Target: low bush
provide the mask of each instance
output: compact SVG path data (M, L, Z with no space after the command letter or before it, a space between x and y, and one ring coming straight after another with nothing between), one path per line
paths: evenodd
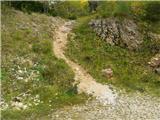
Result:
M160 8L159 10L160 6L160 2L159 1L155 2L157 1L153 2L150 2L146 3L145 10L145 18L147 21L154 22L159 22L160 20Z
M97 14L98 14L103 17L105 18L106 17L114 17L112 16L119 17L125 17L130 15L130 4L129 2L121 1L115 1L117 2L113 1L103 1L99 2L99 5L97 9Z

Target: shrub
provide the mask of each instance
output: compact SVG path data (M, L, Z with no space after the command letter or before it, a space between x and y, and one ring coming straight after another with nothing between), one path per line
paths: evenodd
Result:
M113 13L113 11L115 7L115 2L101 1L103 2L100 2L98 7L97 10L98 14L100 14L100 16L104 17L104 18L112 15Z
M45 7L44 3L37 1L7 1L9 2L5 2L1 3L4 4L14 8L18 10L22 10L22 11L30 13L33 12L40 12L41 13L45 11Z
M119 16L122 17L129 16L130 12L130 6L128 2L120 1L119 0L116 4L116 6L113 12L114 17L115 16Z
M69 15L68 19L74 20L78 18L77 17L76 15L71 15L73 14Z
M145 12L144 8L145 4L145 2L140 1L142 2L136 1L132 2L131 3L131 14L133 14L136 18L140 18L140 19L144 16Z
M129 15L130 13L130 6L129 2L120 1L114 2L116 1L101 1L99 4L97 11L99 15L100 14L101 17L118 16L124 17Z
M153 22L157 22L160 21L160 8L159 10L160 6L160 2L158 1L156 2L150 2L146 4L145 9L145 19Z
M72 19L76 19L77 17L87 15L87 10L86 5L88 4L81 4L80 1L56 1L55 3L51 5L50 15L51 14L55 16L60 16L64 18Z
M87 7L87 2L83 2L83 4L79 1L51 1L53 2L47 1L10 1L6 2L2 2L2 6L3 5L9 6L21 11L29 13L29 14L33 12L45 13L49 15L56 16L58 16L69 19L76 19L77 17L87 15L88 10Z

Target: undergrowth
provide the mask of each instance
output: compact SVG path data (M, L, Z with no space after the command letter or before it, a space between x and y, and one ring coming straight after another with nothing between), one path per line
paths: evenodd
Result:
M148 63L155 53L152 51L152 47L156 45L160 46L160 44L158 43L152 43L149 39L145 39L143 44L141 50L137 51L130 51L126 49L116 46L112 46L108 44L104 41L102 40L98 37L96 35L88 24L88 22L94 17L86 17L79 19L72 32L75 33L75 37L69 37L69 40L68 47L66 55L67 55L73 60L81 64L98 82L111 84L121 89L124 89L129 92L139 91L142 92L146 92L155 95L159 95L160 87L160 77L156 74L149 68ZM113 77L112 79L108 79L102 74L101 70L109 67L113 69Z
M52 43L53 41L53 32L57 25L62 23L62 20L59 18L54 18L41 14L34 14L36 13L29 14L14 10L10 8L4 7L2 10L2 24L1 28L2 46L2 82L2 93L1 97L3 101L6 106L6 108L2 110L2 120L8 120L37 119L46 116L50 113L57 108L62 107L66 105L70 105L80 103L85 100L86 96L82 94L77 96L76 89L71 85L74 81L74 73L64 61L56 58L53 53ZM20 97L20 102L27 105L27 109L23 110L17 110L11 105L16 97Z

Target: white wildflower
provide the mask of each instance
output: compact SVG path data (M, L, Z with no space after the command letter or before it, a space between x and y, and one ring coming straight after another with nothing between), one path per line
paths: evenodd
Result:
M22 80L24 78L22 77L17 77L18 80Z
M23 73L23 71L22 70L18 70L19 73Z

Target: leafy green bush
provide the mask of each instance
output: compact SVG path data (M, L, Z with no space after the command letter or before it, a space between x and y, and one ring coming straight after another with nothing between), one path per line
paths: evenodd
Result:
M55 3L51 5L51 8L50 13L55 16L60 16L64 18L72 19L76 19L78 17L82 16L87 15L87 11L88 13L86 6L88 5L86 4L84 5L79 2L81 1L56 1Z
M97 11L98 14L100 14L100 16L105 17L119 16L124 17L129 15L130 13L130 6L129 2L123 1L116 1L118 2L112 1L101 1L99 4Z
M74 20L78 18L77 17L76 15L72 15L72 14L68 16L68 19Z
M113 11L115 8L115 3L110 1L101 1L99 4L98 8L97 9L98 14L101 14L99 15L105 18L106 17L112 16L113 12Z
M129 16L130 12L130 6L128 2L124 1L117 1L115 8L113 12L114 17L115 16L124 17Z
M160 2L158 1L156 2L148 2L145 7L145 19L152 22L156 22L160 21Z
M9 6L21 11L26 12L30 14L30 13L35 12L43 13L54 16L58 16L69 19L76 19L77 17L87 15L88 11L87 6L87 2L84 4L83 4L79 1L48 1L10 1L6 2L2 2L3 7L4 5Z
M22 10L22 11L30 13L33 12L38 12L43 13L45 10L45 4L43 2L35 1L4 1L3 0L2 5L6 5L14 8L18 10Z

